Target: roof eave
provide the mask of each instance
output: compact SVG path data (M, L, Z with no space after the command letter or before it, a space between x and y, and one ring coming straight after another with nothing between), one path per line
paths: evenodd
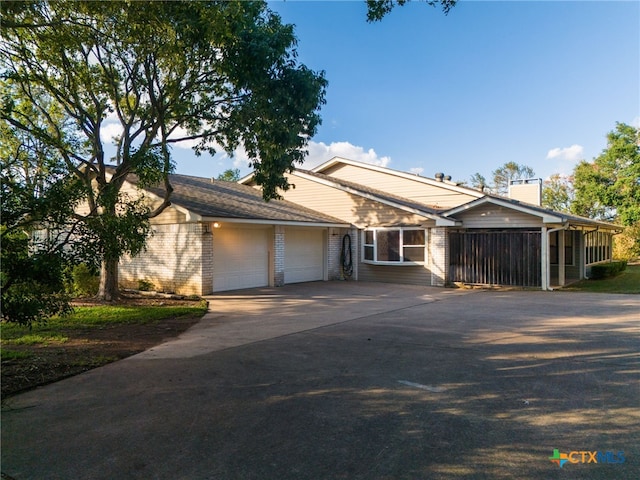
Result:
M351 224L347 223L337 223L316 221L312 222L290 220L268 219L242 218L217 216L216 216L206 216L201 218L201 222L214 222L240 224L269 225L300 226L330 228L351 228Z

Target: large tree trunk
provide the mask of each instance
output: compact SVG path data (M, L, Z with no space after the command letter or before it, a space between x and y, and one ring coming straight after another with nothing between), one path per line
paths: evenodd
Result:
M118 299L120 295L118 283L118 260L111 260L103 259L101 267L99 290L96 298L107 301L112 301Z

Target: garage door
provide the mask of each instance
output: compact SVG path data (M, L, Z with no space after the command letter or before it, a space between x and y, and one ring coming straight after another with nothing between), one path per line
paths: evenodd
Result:
M284 280L286 284L322 280L324 279L325 250L324 241L324 231L319 229L297 229L289 228L285 230L285 247Z
M213 288L215 292L238 289L267 286L269 282L269 230L265 228L232 228L224 227L213 231L213 263L214 269Z

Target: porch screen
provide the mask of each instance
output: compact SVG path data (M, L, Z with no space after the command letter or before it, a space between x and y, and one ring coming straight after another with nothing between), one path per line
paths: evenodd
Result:
M451 232L449 237L450 241L450 281L459 282L473 284L527 286L536 287L541 286L541 231L505 230L487 230L477 231L469 230L462 232Z

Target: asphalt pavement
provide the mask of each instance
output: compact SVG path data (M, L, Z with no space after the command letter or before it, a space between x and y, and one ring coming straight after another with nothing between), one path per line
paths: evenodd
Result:
M640 478L640 296L565 292L465 290L369 283L321 282L216 294L210 297L210 311L199 323L179 337L140 354L9 399L2 407L2 473L17 479L266 479L289 480L311 479ZM552 458L555 449L568 455L573 451L601 452L600 462L565 462L562 468ZM572 460L590 459L589 455L573 455Z

